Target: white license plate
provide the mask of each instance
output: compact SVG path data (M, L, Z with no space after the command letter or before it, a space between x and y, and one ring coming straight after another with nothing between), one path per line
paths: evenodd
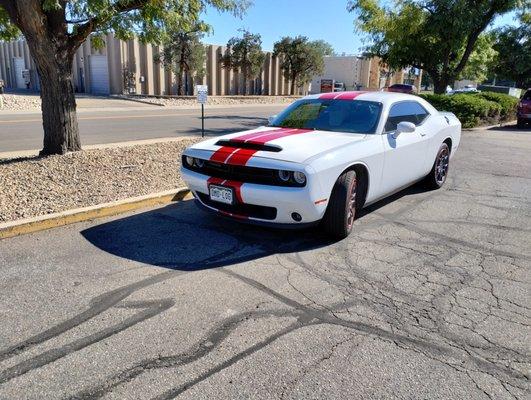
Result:
M214 185L210 185L209 188L210 198L211 200L227 204L233 204L233 189L221 186Z

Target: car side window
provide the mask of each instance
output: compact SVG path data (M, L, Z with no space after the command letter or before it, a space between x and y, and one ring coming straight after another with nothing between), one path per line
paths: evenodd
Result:
M425 108L422 105L415 101L402 101L404 102L399 102L392 105L385 126L385 132L396 131L398 123L405 121L414 123L416 125L420 125L427 118L429 114Z

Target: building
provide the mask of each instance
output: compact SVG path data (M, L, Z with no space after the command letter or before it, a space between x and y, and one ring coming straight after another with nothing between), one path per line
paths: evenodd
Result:
M367 58L369 57L350 55L343 55L341 56L328 56L324 58L324 71L323 75L313 77L311 85L311 93L318 93L320 90L320 83L321 79L332 79L339 82L344 82L346 90L378 90L396 83L411 83L420 89L422 70L408 79L409 75L404 70L398 71L391 71L386 66L381 64L379 57Z
M104 95L130 93L153 95L175 95L177 91L175 75L161 64L154 61L154 55L161 51L159 46L141 43L136 39L125 41L118 40L112 34L108 34L105 39L106 46L102 49L92 47L90 37L75 54L73 69L73 81L76 92ZM8 89L22 89L39 90L39 80L35 65L29 53L25 39L9 42L0 42L0 79L4 80ZM206 45L206 74L202 79L193 79L193 84L208 84L210 95L234 95L243 93L243 78L238 71L222 68L221 59L227 47L216 45ZM282 95L289 95L290 81L285 78L280 68L280 60L273 56L271 52L267 52L260 76L251 84L251 94Z
M73 68L73 84L77 92L101 95L132 93L150 95L177 95L177 88L175 74L153 59L161 50L160 46L140 43L137 38L127 41L118 40L111 33L105 37L105 47L101 49L94 49L89 38L75 53ZM376 90L389 84L403 81L403 74L389 74L381 67L378 59L355 56L325 57L325 75L314 78L311 86L314 92L319 91L320 79L329 78L344 82L348 90L359 88ZM26 89L39 91L39 78L25 39L9 42L0 42L0 79L4 80L8 89ZM206 73L204 77L186 80L190 89L195 84L208 84L209 95L235 95L243 93L243 76L237 71L222 68L221 58L227 50L225 46L213 45L206 45ZM286 78L280 68L280 59L265 51L266 56L260 76L251 83L251 94L278 95L288 95L290 88L290 80ZM300 94L306 93L308 88L300 88Z

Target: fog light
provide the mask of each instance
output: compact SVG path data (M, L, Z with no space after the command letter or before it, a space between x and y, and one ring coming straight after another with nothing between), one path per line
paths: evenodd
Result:
M294 212L291 215L292 219L297 222L300 222L302 220L302 216L298 213Z

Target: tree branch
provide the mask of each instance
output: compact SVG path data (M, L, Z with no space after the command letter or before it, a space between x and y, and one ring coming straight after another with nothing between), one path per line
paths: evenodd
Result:
M495 9L491 8L485 16L482 24L472 31L468 39L466 47L460 61L454 70L456 75L460 73L464 68L473 50L479 36L487 26L490 22L496 13Z
M70 36L69 43L71 52L75 52L77 49L93 31L108 21L109 20L95 17L89 19L82 25L78 27L76 33ZM150 0L120 0L113 6L114 10L113 16L114 16L141 8L147 4Z

